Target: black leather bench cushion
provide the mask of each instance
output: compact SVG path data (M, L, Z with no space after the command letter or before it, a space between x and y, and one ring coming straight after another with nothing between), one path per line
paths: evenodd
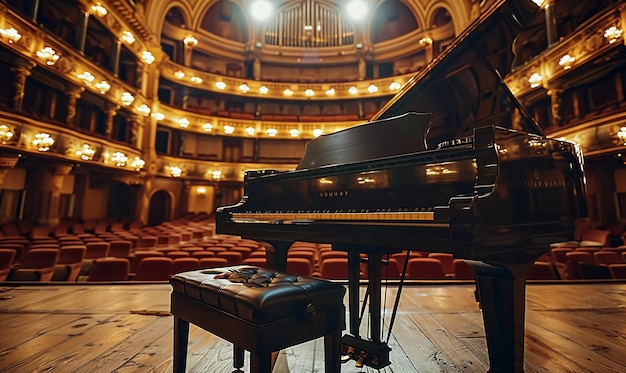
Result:
M237 266L182 272L171 277L170 281L173 291L243 319L260 324L267 323L288 318L298 318L304 321L312 321L316 313L321 312L325 309L343 305L343 300L346 290L344 286L321 279L262 269L254 266L239 265Z

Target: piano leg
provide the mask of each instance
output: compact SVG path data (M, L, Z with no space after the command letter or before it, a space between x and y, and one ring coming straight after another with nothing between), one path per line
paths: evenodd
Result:
M354 250L352 251L348 251L348 294L349 324L349 333L358 338L360 335L360 314L359 310L360 292L360 256L358 251Z
M477 288L482 310L490 365L489 373L512 373L523 372L524 362L524 334L525 312L525 286L526 278L515 276L510 269L506 267L476 262L470 262L477 276Z
M286 241L272 241L270 242L260 242L264 247L266 251L266 262L268 267L275 270L284 271L286 270L287 258L287 254L292 242Z

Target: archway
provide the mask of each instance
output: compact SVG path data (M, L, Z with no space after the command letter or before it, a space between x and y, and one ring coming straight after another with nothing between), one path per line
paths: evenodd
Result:
M149 206L148 226L155 226L169 220L170 216L171 196L167 192L163 191L157 191L151 196Z

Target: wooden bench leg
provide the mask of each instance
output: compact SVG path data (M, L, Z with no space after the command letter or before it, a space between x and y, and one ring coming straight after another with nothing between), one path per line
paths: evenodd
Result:
M236 371L240 371L244 364L244 354L245 350L240 348L233 344L233 365L236 370Z
M341 341L342 331L338 331L324 336L325 369L325 372L330 373L339 373L341 369Z
M267 373L272 372L272 352L261 352L257 351L256 353L251 353L250 370L251 373Z
M174 369L174 373L184 373L186 369L186 363L188 343L189 326L189 322L178 317L174 316L174 363L173 361Z

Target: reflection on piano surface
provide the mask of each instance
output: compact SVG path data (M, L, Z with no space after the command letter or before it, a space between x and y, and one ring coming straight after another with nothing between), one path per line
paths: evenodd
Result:
M523 372L525 280L534 261L549 249L550 243L572 239L574 219L586 215L582 161L574 144L545 137L504 85L498 74L511 65L513 58L510 48L522 21L529 19L536 8L530 1L501 1L495 2L443 53L413 79L371 122L310 141L296 170L284 172L265 170L246 172L244 196L238 204L217 208L217 233L234 234L268 243L268 264L278 269L285 269L287 249L295 241L331 243L334 249L347 251L349 258L349 333L344 338L344 351L360 364L381 368L389 364L389 346L381 339L380 300L381 259L383 255L405 249L412 250L446 252L470 262L476 273L477 292L483 312L491 372ZM360 252L368 255L368 292L371 323L369 337L359 335L359 270Z

